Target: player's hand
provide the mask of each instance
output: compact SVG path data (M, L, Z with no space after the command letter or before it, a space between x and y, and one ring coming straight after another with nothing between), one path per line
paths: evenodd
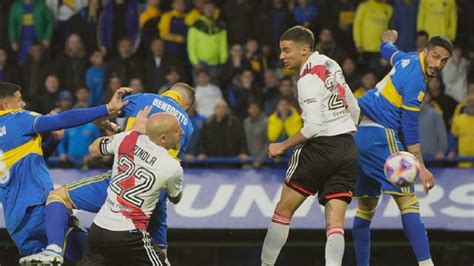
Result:
M51 131L51 136L56 140L61 140L64 136L64 130L58 130L56 131Z
M146 106L143 110L139 111L139 112L136 117L135 122L131 130L134 131L136 131L142 134L145 134L146 132L146 126L148 119L148 117L151 111L152 107L150 106Z
M383 42L388 42L395 43L398 37L398 32L395 30L388 30L383 33L381 38Z
M426 194L427 193L435 186L435 180L433 175L426 167L422 166L420 172L420 179L423 185L423 188Z
M132 92L132 88L125 87L121 87L116 91L107 105L110 114L111 113L120 111L121 108L127 104L128 104L128 101L127 100L123 101L122 98L126 93L128 93Z
M285 151L286 150L283 144L284 143L270 143L268 149L268 153L269 157L274 158L275 158L283 154Z
M105 130L108 131L115 133L118 133L120 130L120 126L115 123L112 122L108 120L104 120L100 122L100 127Z

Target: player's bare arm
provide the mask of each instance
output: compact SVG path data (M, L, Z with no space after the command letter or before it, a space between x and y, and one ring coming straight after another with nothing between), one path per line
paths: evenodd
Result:
M390 42L395 43L398 37L398 32L395 30L387 30L382 34L381 38L383 42Z
M272 143L269 145L268 152L269 157L275 157L281 155L287 150L299 144L303 143L307 139L300 133L302 132L298 132L298 133L292 136L283 142L277 143Z
M435 184L435 180L433 175L425 166L421 150L421 145L419 144L415 144L413 145L407 146L407 150L416 157L419 162L421 167L420 172L420 179L423 185L423 190L427 193L433 188Z
M111 137L106 136L104 137L100 137L95 140L94 141L89 147L89 150L90 154L97 157L102 156L101 152L100 151L100 144L103 139L111 139Z

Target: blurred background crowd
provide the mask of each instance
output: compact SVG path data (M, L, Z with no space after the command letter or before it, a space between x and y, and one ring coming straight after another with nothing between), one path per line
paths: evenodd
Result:
M342 68L346 81L358 98L369 90L390 70L390 65L379 56L380 36L386 29L396 29L399 35L396 45L402 51L411 52L422 51L431 36L444 35L453 41L455 49L451 58L438 78L430 80L420 116L422 149L425 156L437 160L450 160L474 155L474 2L468 0L263 0L3 0L0 3L0 80L21 84L27 108L41 113L60 112L68 109L95 106L107 102L115 90L122 86L132 87L134 92L162 93L176 82L186 82L195 86L197 101L190 115L196 130L186 156L186 162L206 161L206 158L229 157L245 162L244 167L260 167L266 161L266 148L268 143L282 140L298 132L302 124L297 102L295 72L284 68L279 60L279 36L292 25L303 25L313 30L316 38L315 49L337 61ZM63 166L86 168L103 164L88 155L88 145L98 136L109 133L92 124L87 124L80 127L65 130L64 138L58 148L56 162ZM459 163L460 167L473 167L468 163Z

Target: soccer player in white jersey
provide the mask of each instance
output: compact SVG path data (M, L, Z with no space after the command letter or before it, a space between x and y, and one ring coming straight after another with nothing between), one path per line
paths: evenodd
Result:
M360 110L356 100L344 79L341 68L335 61L313 50L314 44L314 36L310 30L301 26L295 26L284 33L280 40L280 58L287 67L299 70L299 79L297 84L298 96L298 101L302 111L303 127L298 133L283 142L269 144L269 157L276 157L282 154L288 149L294 147L293 154L290 160L280 200L275 209L271 225L268 229L262 250L261 259L262 265L274 265L281 249L287 240L290 225L293 214L308 196L318 194L319 203L325 207L326 234L327 238L325 254L326 265L341 265L344 252L344 221L347 204L351 202L358 166L357 151L355 143L351 133L356 131L355 123L358 119Z
M107 193L107 199L95 218L90 229L81 265L166 265L165 256L153 247L152 240L146 229L153 211L159 198L161 188L167 188L170 201L176 204L180 200L182 193L183 170L179 162L169 155L167 150L177 148L183 131L176 117L168 113L158 113L151 116L145 124L145 119L150 111L151 107L146 107L144 111L137 116L137 120L131 131L118 134L112 137L103 137L96 140L90 147L91 153L95 155L115 155L110 184Z

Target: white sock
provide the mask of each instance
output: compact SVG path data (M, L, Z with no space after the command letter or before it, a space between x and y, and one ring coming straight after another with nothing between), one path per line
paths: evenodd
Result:
M417 262L419 263L419 266L434 266L434 263L433 263L431 258L429 258L429 259Z
M262 266L273 266L276 261L281 249L284 245L286 243L289 232L289 224L284 224L272 222L268 229L264 242L261 255Z
M58 253L61 253L62 255L63 249L56 244L51 244L49 245L48 245L46 249L52 250Z
M326 266L338 266L342 265L342 261L345 247L344 232L342 228L329 228L327 231L327 239L325 248L325 252Z

